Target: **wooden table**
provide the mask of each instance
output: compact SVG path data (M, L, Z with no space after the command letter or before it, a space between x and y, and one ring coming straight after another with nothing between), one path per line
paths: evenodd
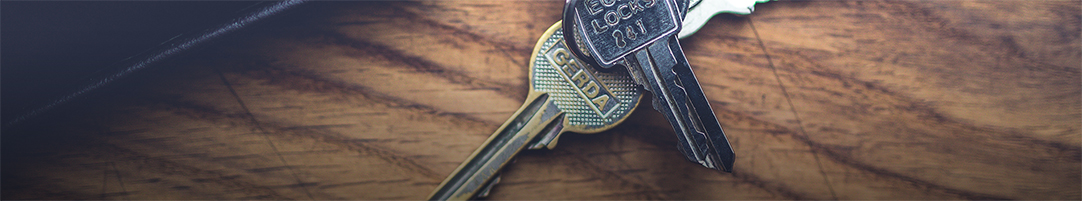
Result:
M751 16L719 15L696 34L680 42L738 156L733 174L712 171L683 159L675 147L676 139L664 117L644 103L619 127L597 134L566 134L554 150L526 151L506 171L490 199L1073 199L1082 199L1082 2L1078 1L789 1L760 4ZM182 56L78 102L48 118L42 125L16 133L4 133L3 199L423 199L523 103L527 90L528 58L541 32L561 18L562 1L491 1L365 2L316 2L199 51Z

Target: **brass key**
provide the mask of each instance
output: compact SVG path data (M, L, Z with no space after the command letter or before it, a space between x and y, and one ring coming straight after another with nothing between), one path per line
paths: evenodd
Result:
M597 133L611 128L623 121L637 106L642 95L641 91L626 71L617 71L606 73L598 72L573 56L564 43L561 22L557 22L542 35L534 49L530 67L530 90L524 105L488 139L431 194L429 200L464 200L487 194L488 190L498 181L498 172L518 153L525 148L534 149L553 148L560 134L566 132L585 133Z

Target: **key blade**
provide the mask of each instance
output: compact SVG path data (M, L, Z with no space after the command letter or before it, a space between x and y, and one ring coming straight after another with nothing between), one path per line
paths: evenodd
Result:
M500 175L498 175L487 184L485 186L476 196L478 198L483 198L488 197L493 187L500 182L501 178Z
M714 157L714 161L721 164L722 171L731 172L735 159L735 153L732 149L731 145L725 136L725 134L697 80L684 54L678 40L672 39L669 44L671 50L675 51L674 55L678 65L674 66L673 70L678 77L681 87L688 97L688 106L690 110L697 113L696 118L694 118L704 131L710 144L712 153L710 155Z
M670 40L659 41L649 47L645 51L641 51L626 60L629 69L641 69L649 83L643 87L650 88L655 97L655 109L663 114L672 126L679 140L678 146L687 159L712 169L731 172L735 156L730 145L724 135L723 131L699 86L685 58L675 37L670 37Z
M677 93L673 93L676 83L672 81L673 74L672 71L658 71L658 63L655 61L656 57L663 54L652 54L648 51L639 51L632 57L627 58L628 68L632 71L641 71L644 76L647 83L643 83L644 88L648 88L654 96L653 103L653 108L662 114L671 125L678 138L678 147L688 160L699 163L710 168L715 168L710 164L705 164L702 147L697 142L703 142L694 138L701 138L704 136L694 131L687 115L687 109L678 104L680 97L676 97ZM664 47L662 44L655 44L650 47L655 48L659 46ZM670 77L668 80L663 77Z
M546 93L532 92L528 97L529 102L518 110L512 119L506 122L477 150L461 165L454 171L448 179L442 182L434 193L429 196L429 200L465 200L473 198L477 193L483 190L503 167L520 151L526 148L527 144L543 130L543 126L553 122L555 116L545 114L546 108L553 106Z

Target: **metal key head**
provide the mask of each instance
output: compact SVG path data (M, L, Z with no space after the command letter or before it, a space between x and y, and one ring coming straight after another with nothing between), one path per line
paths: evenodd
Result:
M509 163L516 154L525 149L553 148L559 135L568 131L579 133L597 133L611 128L626 119L639 103L642 93L625 71L607 72L598 72L582 63L569 50L564 42L563 34L559 29L561 25L558 21L544 34L535 47L530 62L530 91L524 105L450 175L430 196L429 200L463 200L486 194L499 181L498 176L499 170Z
M574 55L564 39L561 22L557 22L542 36L542 40L535 47L534 54L531 58L531 91L543 92L548 94L556 108L565 113L563 129L567 131L586 134L600 132L611 128L623 121L634 109L638 104L643 92L625 71L599 72ZM546 146L555 145L545 142Z
M639 50L654 42L675 34L681 28L680 15L675 0L570 0L566 6L564 19L569 25L564 31L573 30L575 42L571 42L573 47L580 43L586 46L581 48L587 51L590 59L585 59L590 63L605 68L610 68L627 55Z

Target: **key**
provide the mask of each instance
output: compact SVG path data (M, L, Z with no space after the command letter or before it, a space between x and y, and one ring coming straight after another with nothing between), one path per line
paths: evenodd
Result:
M583 61L601 69L608 69L620 64L631 74L635 82L654 95L653 106L666 117L679 139L678 148L687 159L712 169L731 172L735 155L726 137L696 79L683 53L675 34L681 29L679 4L677 0L569 0L565 7L563 30L569 35L567 45Z
M754 5L757 3L762 3L770 0L691 0L688 2L689 8L682 22L682 27L678 34L681 39L691 35L696 32L711 18L716 14L725 13L729 13L743 15L751 14L754 10Z
M571 132L587 134L600 132L611 128L622 121L637 107L643 91L634 82L626 71L599 72L579 61L565 45L559 21L544 33L534 49L530 69L530 90L524 105L469 157L430 195L430 200L464 200L486 195L499 180L498 172L518 153L524 149L553 148L560 135L565 132Z

